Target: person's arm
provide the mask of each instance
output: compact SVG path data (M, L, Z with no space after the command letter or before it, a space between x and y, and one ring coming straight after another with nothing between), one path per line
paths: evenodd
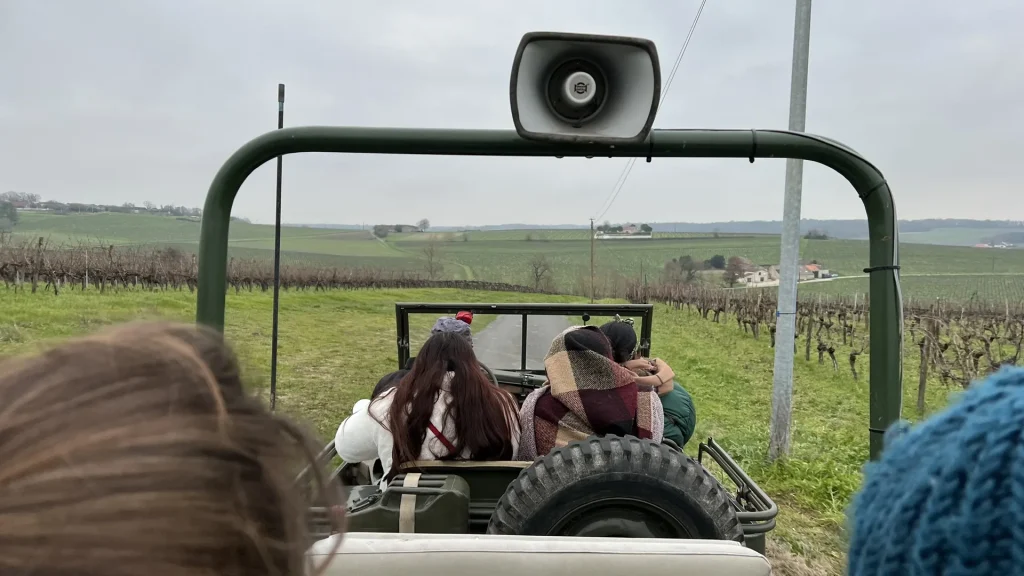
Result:
M655 359L651 360L635 360L623 365L631 370L640 369L646 370L652 374L645 376L637 376L636 381L638 385L656 389L659 396L663 396L671 392L673 388L674 373L670 366L661 359ZM645 363L641 369L639 362Z
M518 412L515 408L517 405L513 396L510 410L506 413L506 417L511 435L510 437L512 448L512 453L511 460L517 460L518 456L519 448L521 437L521 425Z
M377 433L381 426L371 415L368 406L363 409L355 412L348 418L341 423L335 437L335 447L340 458L346 462L354 462L371 460L378 458Z

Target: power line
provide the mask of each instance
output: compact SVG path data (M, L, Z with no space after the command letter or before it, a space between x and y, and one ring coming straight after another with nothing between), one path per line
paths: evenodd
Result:
M707 0L702 0L686 37L678 53L668 77L659 102L659 108L664 103L678 70L683 57L691 40ZM636 162L637 158L633 157L628 160L623 170L620 174L609 196L602 205L602 209L599 215L593 218L595 220L600 220L608 211L623 188L626 181L632 169Z

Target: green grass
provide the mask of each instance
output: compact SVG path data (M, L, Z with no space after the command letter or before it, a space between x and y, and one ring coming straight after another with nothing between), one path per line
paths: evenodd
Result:
M56 243L98 242L120 245L155 244L168 244L197 247L200 227L198 222L179 219L174 217L143 214L102 213L61 215L55 214L24 212L14 232L21 237L45 237ZM319 255L405 259L407 255L377 240L367 231L354 231L282 226L282 251ZM274 227L270 225L252 224L235 220L230 227L230 246L242 249L259 250L262 258L271 254L274 246Z
M697 438L715 437L781 506L778 527L771 537L775 557L787 559L792 551L822 573L839 574L842 563L844 510L861 479L860 469L867 456L868 382L854 380L843 362L839 372L798 355L795 372L793 454L789 460L775 464L766 463L773 355L766 338L757 340L741 334L733 322L712 323L683 310L658 305L655 315L652 353L671 363L681 383L692 392L698 411ZM278 402L281 409L311 424L322 437L329 438L356 400L366 396L380 377L396 368L394 301L486 302L570 301L574 298L446 290L385 290L282 294L281 311ZM136 319L162 318L190 321L194 318L195 297L186 292L63 293L60 297L0 290L0 355L31 351L42 343L98 329L102 325ZM266 394L269 370L271 315L271 295L258 293L227 294L227 336L236 347L252 384ZM908 376L905 397L908 414L914 407L918 366L915 347L908 345L905 372ZM952 390L933 381L927 395L929 410L944 406ZM426 316L415 320L413 328L427 330L434 317ZM857 363L862 374L868 374L870 358L865 355ZM473 328L480 331L487 320L480 318Z
M14 232L20 234L38 236L49 236L56 240L94 240L98 238L116 244L181 242L185 243L198 242L200 222L181 220L176 217L144 214L104 213L85 213L60 215L55 213L21 212L19 222ZM251 224L241 221L233 221L229 233L232 241L244 241L258 239L274 239L274 229L273 225ZM316 237L323 237L359 234L366 238L368 233L285 226L282 230L282 239Z
M1000 304L1006 302L1012 305L1024 302L1024 273L984 274L975 274L968 273L947 275L901 275L901 285L905 305L927 305L938 299L945 299L965 303L974 301ZM821 294L831 296L849 296L853 294L868 294L868 277L838 278L832 281L801 284L799 290L800 296Z
M391 234L382 243L367 232L295 227L282 228L282 246L285 264L371 268L423 274L425 270L423 250L429 240L436 241L446 277L533 285L531 262L540 255L550 263L553 286L560 290L587 294L590 284L590 243L588 230L512 230ZM908 234L899 254L908 297L914 299L972 299L994 302L1024 299L1015 278L1005 275L1024 274L1024 250L1000 250L912 243ZM778 263L780 238L769 235L685 234L659 233L649 241L595 241L595 278L598 289L611 294L642 277L657 282L667 261L686 255L700 261L715 255L745 257L761 265ZM54 214L24 213L16 231L21 237L46 236L55 241L85 241L98 239L117 244L170 244L192 252L198 247L199 224L165 216L137 214ZM861 240L801 240L801 258L815 260L843 276L860 276L868 261L868 242ZM230 235L232 256L248 258L271 258L273 245L273 226L232 222ZM847 279L832 283L813 284L801 290L808 294L850 294L866 292L866 280ZM980 231L971 228L948 231L957 242Z
M659 278L665 262L687 254L699 262L715 255L746 257L759 264L778 263L779 238L770 236L705 237L625 242L597 242L595 256L597 286L611 288L628 280L640 279L642 273L655 281ZM589 286L590 264L590 243L586 241L556 240L512 241L471 241L443 243L439 246L443 258L470 267L478 278L529 285L532 281L530 261L542 254L550 263L555 284L563 289L582 290ZM972 248L913 244L904 244L901 248L901 272L907 277L911 297L918 291L922 298L937 295L953 298L977 292L980 299L999 301L1009 294L1003 286L1013 281L999 275L991 282L976 283L977 278L965 277L933 282L927 278L910 280L916 274L1024 274L1024 250L988 250ZM801 240L801 256L806 260L816 260L840 275L861 275L868 262L868 246L866 241L840 240ZM865 291L854 279L832 284L823 284L810 290L839 290L849 294Z
M397 368L394 308L395 301L516 302L538 301L539 297L527 294L477 292L451 290L335 291L324 293L281 292L279 346L279 407L314 424L321 434L328 437L356 400L366 395L381 376ZM101 294L96 291L66 292L60 295L21 293L0 289L0 304L5 312L0 320L0 356L30 350L40 342L92 331L103 325L138 319L168 319L194 322L195 295L187 292L126 292ZM269 370L272 296L268 293L245 293L238 295L228 292L225 331L261 389L267 386ZM428 315L415 315L416 320L426 332L437 318ZM474 330L481 330L488 322L486 317L474 322ZM543 301L573 301L571 297L545 297Z
M999 229L949 227L947 228L937 228L924 232L901 232L900 237L903 242L912 243L923 243L939 245L964 246L972 246L981 242L985 239L1009 231L1005 229Z
M505 230L453 231L438 232L393 234L388 236L388 241L395 242L415 242L435 240L443 242L460 241L561 241L569 240L589 242L591 232L587 229L509 229ZM683 238L711 238L716 237L725 238L755 236L744 234L719 234L699 232L654 232L654 239Z

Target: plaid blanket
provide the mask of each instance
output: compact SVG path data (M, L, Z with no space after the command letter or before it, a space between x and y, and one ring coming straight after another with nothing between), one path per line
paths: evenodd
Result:
M545 359L548 383L527 396L520 411L522 432L518 457L523 460L533 460L557 447L595 435L632 435L661 442L665 416L655 389L638 387L633 373L597 352L584 348L572 338L571 332L580 329L593 329L593 327L572 327L555 338Z

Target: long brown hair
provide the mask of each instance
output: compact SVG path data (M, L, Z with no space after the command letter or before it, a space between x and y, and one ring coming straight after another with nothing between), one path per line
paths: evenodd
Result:
M431 336L421 348L410 371L395 390L385 426L391 431L394 441L391 476L396 474L401 464L417 460L427 436L430 418L448 372L453 372L449 386L451 402L445 415L442 430L446 428L449 422L454 423L455 438L449 438L455 448L447 459L457 459L467 449L471 460L508 460L513 454L511 420L518 417L514 397L493 385L482 370L471 346L463 336L448 332L440 332Z
M0 574L36 574L54 576L300 575L305 572L304 553L309 544L305 519L305 507L294 484L297 452L313 459L317 447L303 430L270 412L244 389L237 361L218 333L189 325L130 324L68 342L34 357L9 360L0 367L0 544Z

